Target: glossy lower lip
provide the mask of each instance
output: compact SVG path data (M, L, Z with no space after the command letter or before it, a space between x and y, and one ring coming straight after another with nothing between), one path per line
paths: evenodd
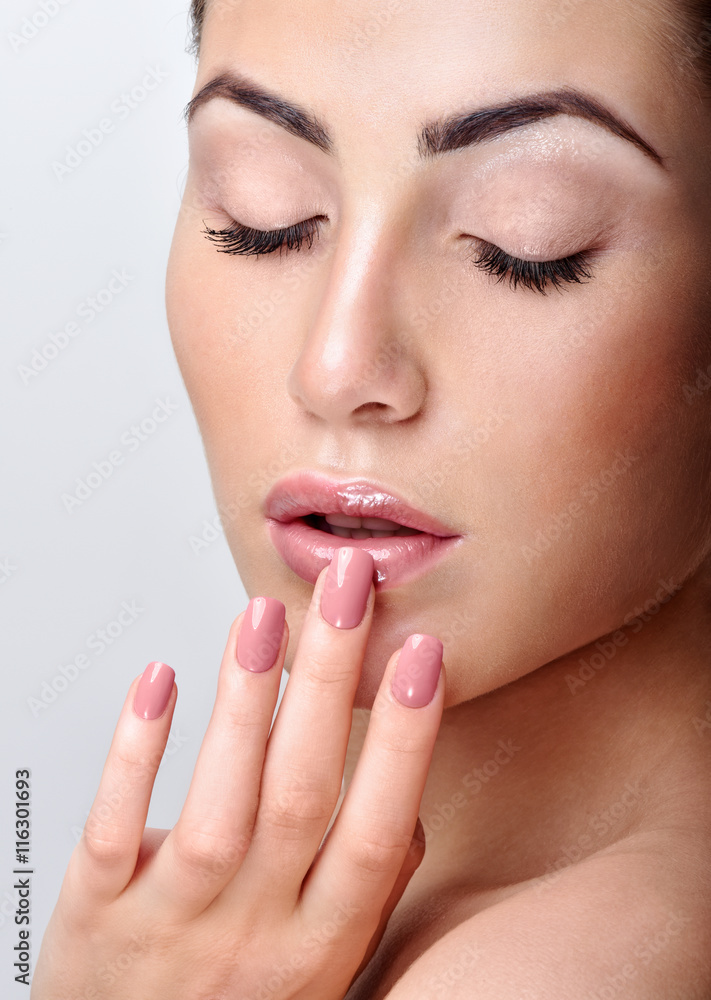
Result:
M337 549L346 546L361 548L371 553L375 563L374 581L376 592L390 589L422 576L444 557L446 553L463 540L463 535L440 537L425 533L407 536L360 539L342 538L311 527L301 520L282 522L267 517L267 526L272 541L281 558L296 574L309 583L314 584L321 570L328 565Z

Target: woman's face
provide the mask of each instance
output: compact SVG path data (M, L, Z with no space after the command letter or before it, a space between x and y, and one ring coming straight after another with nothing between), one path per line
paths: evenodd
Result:
M676 62L656 3L541 0L373 2L339 0L213 0L206 18L195 95L218 75L235 74L317 120L309 135L295 134L294 113L282 105L278 122L264 116L266 104L254 96L251 109L223 95L199 102L190 120L190 166L168 267L167 308L173 343L201 430L226 535L247 593L276 596L286 603L293 654L312 587L282 560L269 535L264 501L274 482L307 469L341 482L365 479L440 520L459 540L433 568L408 582L380 590L356 704L369 708L389 655L413 632L433 633L444 641L449 707L510 682L620 626L665 584L679 585L709 551L711 392L695 385L711 360L710 129L683 61ZM474 119L445 136L452 119L571 87L600 103L638 133L638 142L574 113L550 115L512 129ZM473 261L486 245L530 262L552 261L582 253L589 279L537 288L501 279ZM272 231L319 217L313 243L260 256L223 253L204 233L239 224Z

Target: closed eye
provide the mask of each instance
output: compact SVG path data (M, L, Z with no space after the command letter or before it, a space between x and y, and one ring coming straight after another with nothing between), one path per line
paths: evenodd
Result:
M206 226L204 231L207 238L217 245L218 252L242 255L264 255L272 253L285 247L289 250L299 250L306 240L310 249L314 236L319 232L320 222L327 216L318 216L281 229L265 231L247 227L235 221L223 230L214 230Z
M592 250L580 251L568 257L547 261L531 261L513 257L494 245L485 241L477 241L475 256L471 259L474 265L497 277L497 283L503 281L508 275L510 287L516 288L518 284L544 294L549 283L559 289L565 283L583 283L582 278L591 279L595 276L589 271L589 263L596 253Z
M588 266L595 252L591 250L582 251L567 257L549 261L531 261L511 256L493 244L477 239L472 262L475 266L496 277L498 283L509 277L509 286L515 290L519 284L532 290L545 294L549 285L561 289L562 285L569 283L581 283L594 277ZM221 231L205 226L204 232L207 238L217 245L218 252L236 255L267 255L284 248L298 251L305 241L310 249L314 238L320 231L320 224L327 216L317 216L278 230L264 231L245 226L235 221Z

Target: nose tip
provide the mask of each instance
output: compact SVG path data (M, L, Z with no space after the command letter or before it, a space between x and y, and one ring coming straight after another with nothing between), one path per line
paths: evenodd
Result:
M318 307L312 314L312 325L302 337L301 348L288 374L287 391L302 412L332 424L394 423L410 419L421 410L426 394L426 381L403 310L397 288L391 252L387 263L382 253L356 254L355 242L351 252L336 253L331 261L326 287Z
M308 340L288 376L287 387L289 394L302 412L334 425L375 423L390 424L410 419L421 409L425 392L425 379L411 358L407 357L395 343L377 348L372 340L357 336L351 343L336 348L334 335L331 331L321 338L316 331ZM323 363L326 353L329 357L328 367Z

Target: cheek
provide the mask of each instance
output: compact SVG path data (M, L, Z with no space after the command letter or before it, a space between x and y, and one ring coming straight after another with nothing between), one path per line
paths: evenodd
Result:
M253 410L255 387L259 385L259 368L266 364L266 354L259 349L258 324L253 313L256 294L251 277L253 261L232 261L223 255L215 261L218 252L200 237L195 225L181 224L176 230L171 248L166 277L166 307L173 346L208 452L245 413Z
M201 391L214 356L214 327L219 308L214 308L213 280L209 268L196 251L195 240L189 224L182 215L173 236L166 272L166 310L173 348L187 389L197 413L201 408Z
M458 365L456 377L469 385L470 414L492 401L505 418L488 438L460 458L449 479L469 522L471 542L461 593L476 592L476 601L468 604L476 620L471 633L491 635L486 658L495 665L491 674L463 681L458 700L489 689L494 678L511 680L618 627L628 613L658 591L661 579L679 584L695 570L711 544L708 512L711 505L711 389L689 406L683 387L692 382L710 341L704 325L704 275L682 287L674 275L655 281L610 297L595 293L586 309L571 295L567 304L533 325L531 305L522 304L514 321L511 306L504 331L479 319L484 347L459 344L467 363Z
M710 444L709 399L689 407L684 391L698 363L701 320L699 287L680 289L677 277L658 273L655 279L611 298L597 297L598 308L585 316L575 315L522 357L506 405L514 414L492 462L505 471L506 489L502 492L496 542L508 556L505 573L511 575L515 564L534 586L546 581L555 600L562 600L568 588L600 605L599 587L604 585L611 617L630 604L632 594L646 591L662 572L689 573L708 544L705 512L711 492L703 456Z
M206 240L207 250L192 225L177 228L168 264L166 287L166 304L173 347L196 416L218 503L228 510L235 497L251 496L251 502L239 503L243 519L274 482L304 457L304 440L291 426L285 382L289 364L285 331L298 325L295 321L295 266L283 261L278 271L265 259L245 258L234 260L216 251ZM299 287L306 289L304 275L300 274Z

